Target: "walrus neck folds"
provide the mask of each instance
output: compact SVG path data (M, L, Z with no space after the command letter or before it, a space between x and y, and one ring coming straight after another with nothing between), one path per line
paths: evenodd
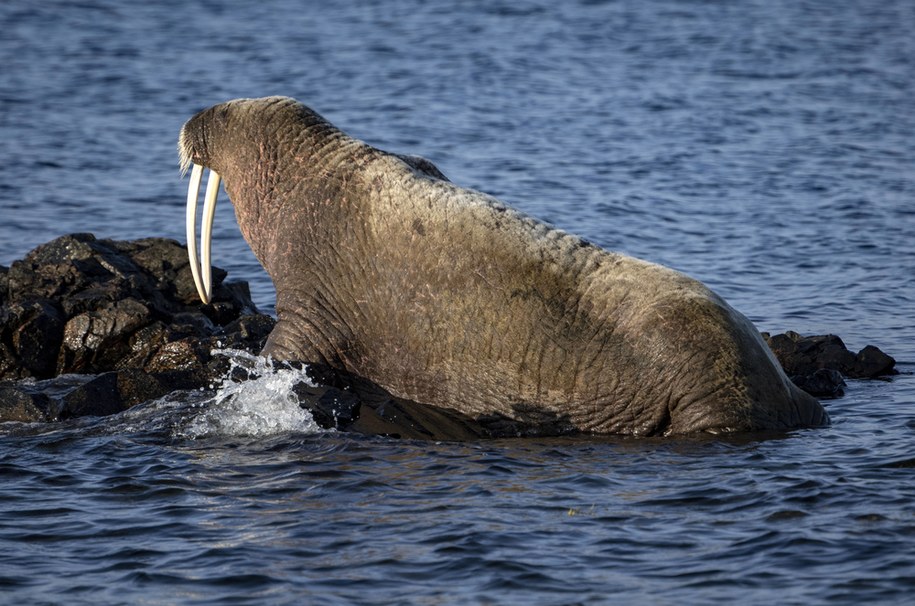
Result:
M275 239L266 237L282 224L284 214L296 210L285 208L277 199L290 199L283 187L287 172L315 175L313 179L300 179L297 185L314 196L325 192L329 174L341 172L339 157L343 154L353 154L353 148L369 148L346 135L316 113L291 99L278 97L259 100L236 100L202 111L187 121L180 132L178 147L182 172L192 169L188 191L186 224L189 259L198 294L205 304L211 298L211 236L219 187L222 181L233 204L243 235L258 259L271 274L271 260L276 258ZM201 221L199 262L197 257L196 230L197 200L204 169L210 170ZM273 121L252 120L250 115L272 107ZM346 181L346 176L338 174L336 181Z

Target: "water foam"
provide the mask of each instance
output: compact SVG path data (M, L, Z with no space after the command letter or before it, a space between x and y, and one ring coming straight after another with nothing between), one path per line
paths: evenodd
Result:
M222 436L238 436L259 437L287 432L314 433L325 431L317 425L308 411L301 408L292 387L299 383L313 384L303 369L276 366L271 359L253 355L244 351L229 349L216 349L211 353L229 358L230 370L212 395L194 406L204 410L193 416L180 432L183 437L192 438Z

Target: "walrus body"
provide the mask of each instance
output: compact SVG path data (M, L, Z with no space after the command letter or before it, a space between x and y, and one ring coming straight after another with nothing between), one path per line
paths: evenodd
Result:
M292 98L272 98L231 101L200 112L183 126L179 145L184 165L201 165L222 176L244 237L276 285L278 323L263 352L275 358L321 364L365 377L400 397L453 410L473 418L498 417L549 433L581 432L650 435L780 429L825 424L829 419L820 404L789 381L752 324L701 283L667 268L605 250L519 213L489 196L453 185L429 161L386 153L348 136Z

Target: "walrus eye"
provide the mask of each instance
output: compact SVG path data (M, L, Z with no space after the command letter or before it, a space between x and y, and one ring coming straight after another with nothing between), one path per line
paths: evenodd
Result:
M218 191L221 178L217 172L210 170L205 197L201 229L201 263L198 264L196 234L196 223L197 203L204 167L194 163L188 189L186 223L188 256L196 288L201 299L204 304L209 303L212 295L211 262L210 257L212 228L215 212Z

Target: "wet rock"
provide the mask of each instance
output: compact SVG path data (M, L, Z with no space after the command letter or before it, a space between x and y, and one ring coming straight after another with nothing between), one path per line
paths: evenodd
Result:
M483 437L504 437L500 434L494 434L470 417L457 412L396 397L374 382L350 373L315 364L307 365L306 373L317 387L299 385L294 388L302 406L310 412L314 420L323 428L331 428L368 435L425 440L471 440Z
M10 305L7 318L10 326L9 342L11 346L11 353L27 376L46 378L54 375L57 353L61 343L64 326L62 314L54 302L46 299L30 299Z
M116 372L116 387L120 399L125 409L149 401L156 399L179 389L186 389L196 386L196 382L191 379L188 374L178 371L169 371L161 373L148 373L144 371L135 369L129 369Z
M89 234L70 234L37 247L8 268L0 266L0 380L48 379L24 386L13 384L5 392L8 402L1 416L49 420L79 416L109 414L173 391L210 385L225 375L228 361L212 355L213 348L230 348L259 353L275 322L271 317L258 313L245 282L225 283L226 271L213 267L213 301L208 305L200 304L184 246L172 239L152 238L130 241L100 240ZM89 377L73 384L60 373L81 373Z
M190 371L198 368L202 369L211 358L210 348L199 340L191 338L186 338L181 340L165 343L153 356L144 369L148 372L164 372L170 370Z
M313 386L302 382L293 386L293 391L297 397L301 406L310 412L314 421L324 429L348 430L358 418L361 404L358 398L354 395L333 387L323 386Z
M117 413L139 404L159 398L178 389L186 389L198 384L185 373L174 371L163 373L149 373L135 368L113 372L103 373L72 389L62 397L57 418L61 420L72 418L90 416L105 416Z
M846 384L841 374L837 371L829 369L819 369L808 375L794 375L790 377L792 381L803 390L812 395L819 398L829 399L841 397L844 393L844 388Z
M178 339L173 328L160 321L156 321L138 330L130 336L128 343L130 350L119 362L119 368L144 368L160 348L166 343Z
M874 378L888 375L899 374L895 369L895 359L885 353L875 346L868 345L856 355L854 372L848 376L860 378Z
M49 397L43 394L30 393L14 385L0 385L0 422L35 422L52 420L49 416L55 416L50 413L51 407L51 401Z
M100 240L89 234L70 234L41 245L0 273L0 379L47 378L62 373L100 373L131 368L155 373L173 370L190 371L207 381L218 365L214 365L209 351L217 346L259 351L275 321L257 312L245 282L224 283L226 272L215 267L213 301L207 306L199 302L184 247L173 239L151 238L132 241Z
M8 274L10 268L0 265L0 308L4 307L8 298L9 284Z
M848 350L840 338L834 335L827 335L804 337L792 331L772 336L767 333L763 333L764 338L789 376L809 376L821 369L835 370L848 378L872 378L896 374L894 359L875 347L869 345L856 354Z
M102 309L82 313L68 320L63 331L63 340L57 364L57 374L70 373L90 373L103 372L115 367L118 361L131 351L130 336L139 329L149 324L152 319L151 310L135 299L127 299L105 305Z
M69 418L89 416L104 416L123 411L127 408L122 399L118 387L118 378L116 372L108 372L100 375L84 384L77 387L63 398L63 406L58 418L64 420Z
M869 345L856 354L848 350L840 338L834 335L803 336L791 331L773 336L763 332L764 338L780 363L793 382L805 391L818 398L835 398L844 395L845 382L843 378L869 379L896 374L895 360L874 346Z
M225 327L224 337L219 339L219 347L239 349L255 353L260 352L263 348L269 335L276 323L272 317L262 314L256 314L242 316Z
M29 372L21 366L18 357L12 349L11 345L7 345L3 340L0 340L0 376L7 380L23 378L29 376Z

